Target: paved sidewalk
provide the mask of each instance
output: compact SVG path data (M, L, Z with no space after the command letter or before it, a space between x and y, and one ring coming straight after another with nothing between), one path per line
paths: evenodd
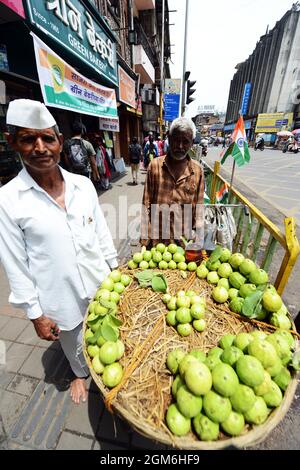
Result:
M9 289L5 275L0 266L0 338L6 347L6 365L0 369L0 449L20 449L109 450L118 449L122 450L131 449L154 450L165 449L165 447L147 439L133 431L127 423L115 416L110 415L105 408L98 390L89 378L89 394L87 403L77 406L70 401L68 388L70 376L70 371L59 344L55 343L50 344L37 338L31 322L26 319L24 313L8 305ZM128 196L128 207L141 201L144 175L140 178L142 183L135 187L131 183L131 175L129 173L112 184L113 188L100 195L100 201L107 213L107 219L112 231L115 231L115 242L124 255L132 249L123 237L120 227L114 227L114 219L110 202L116 207L120 197ZM300 393L299 388L292 406L285 418L269 437L260 446L254 447L261 449L299 449L300 445L299 429L300 425ZM134 231L134 221L137 215L127 211L125 215L132 224L130 228ZM120 224L124 219L124 214L118 214ZM294 289L298 289L295 282Z

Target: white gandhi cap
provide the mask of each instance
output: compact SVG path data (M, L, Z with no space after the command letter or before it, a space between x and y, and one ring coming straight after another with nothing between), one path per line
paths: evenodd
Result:
M29 99L17 99L10 102L8 108L6 120L7 124L25 128L36 129L44 129L52 127L57 124L55 120L44 104L38 101L34 101Z

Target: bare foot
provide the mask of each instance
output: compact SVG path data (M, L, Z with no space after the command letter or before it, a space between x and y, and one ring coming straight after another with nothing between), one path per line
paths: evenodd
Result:
M73 402L80 405L80 401L82 398L82 402L85 402L87 398L88 394L87 389L86 391L85 379L83 378L76 378L71 382L70 389L70 394Z

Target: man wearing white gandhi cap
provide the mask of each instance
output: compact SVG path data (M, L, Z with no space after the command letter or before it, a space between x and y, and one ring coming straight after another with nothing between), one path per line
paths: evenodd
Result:
M28 317L32 322L39 337L49 341L59 340L74 374L70 387L72 400L76 403L87 400L85 379L89 373L82 352L82 323L84 314L100 283L118 264L116 251L93 185L88 178L65 171L58 165L62 144L62 137L53 117L43 103L26 99L18 99L10 103L7 112L7 124L10 131L5 135L11 147L20 154L24 167L16 177L0 189L0 256L8 278L11 290L9 301L13 305L24 309Z

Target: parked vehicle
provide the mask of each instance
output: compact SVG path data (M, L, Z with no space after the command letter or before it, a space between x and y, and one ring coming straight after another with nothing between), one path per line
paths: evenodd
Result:
M264 139L261 137L257 137L254 145L254 149L255 151L259 149L259 150L263 151L264 149Z

